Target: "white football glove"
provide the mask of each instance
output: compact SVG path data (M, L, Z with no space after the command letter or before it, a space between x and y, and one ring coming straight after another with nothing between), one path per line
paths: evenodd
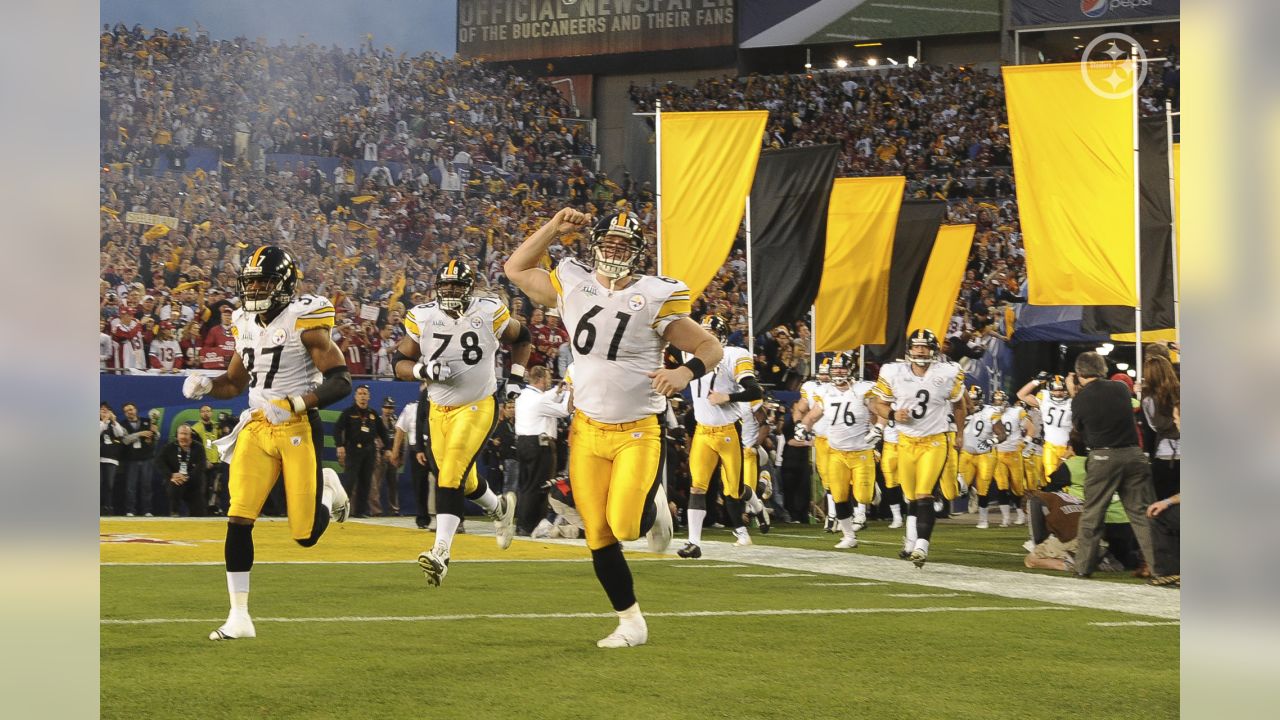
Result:
M872 505L877 506L881 505L882 499L882 491L880 486L878 483L873 485L873 498Z
M977 454L984 454L990 451L995 445L989 440L984 439L978 443L977 448Z
M802 424L796 424L794 432L794 439L802 442L811 440L813 436L812 432Z
M879 442L883 436L883 430L881 426L873 424L865 436L864 441L873 445Z
M186 377L183 384L182 392L184 396L190 399L199 399L203 397L212 390L212 381L209 377L199 374L191 374Z
M960 496L966 495L968 492L968 485L962 473L957 473L957 484Z
M423 362L419 361L414 367L413 372L416 377L423 380L434 381L440 381L448 379L452 374L451 368L445 363L438 361Z

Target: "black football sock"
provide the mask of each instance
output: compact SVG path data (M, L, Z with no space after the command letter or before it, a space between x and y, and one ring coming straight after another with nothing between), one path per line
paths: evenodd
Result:
M930 540L935 520L934 501L932 497L918 498L916 502L917 532L917 537L926 541Z
M591 551L594 570L598 580L604 589L614 610L619 612L627 609L636 603L632 576L624 557L621 544L616 542L608 546Z
M227 526L227 533L224 548L224 555L227 572L247 572L251 570L254 560L254 549L252 537L253 526L249 525L229 522Z

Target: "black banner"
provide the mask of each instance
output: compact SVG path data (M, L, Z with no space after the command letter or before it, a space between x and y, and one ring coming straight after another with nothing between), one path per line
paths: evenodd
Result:
M829 200L839 152L837 144L765 150L760 155L750 195L750 253L753 331L758 334L776 326L806 317L817 296L822 277Z
M1011 0L1011 24L1016 27L1089 23L1094 22L1121 21L1139 19L1176 18L1180 13L1180 0Z
M946 202L939 200L903 200L896 226L890 271L886 344L868 347L869 358L883 363L902 358L905 351L906 337L910 329L906 325L910 317L940 227L946 217Z
M1141 270L1142 323L1144 331L1173 328L1174 324L1174 306L1172 255L1172 206L1170 194L1168 142L1165 117L1158 116L1142 119L1139 124L1140 256ZM1125 306L1083 306L1081 328L1085 334L1106 335L1112 333L1132 333L1135 329L1134 308Z

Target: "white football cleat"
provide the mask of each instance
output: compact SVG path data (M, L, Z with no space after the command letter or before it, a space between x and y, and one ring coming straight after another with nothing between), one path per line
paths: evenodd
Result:
M927 558L927 552L921 548L917 548L911 552L909 558L917 568L921 568L926 564Z
M1031 539L1025 541L1022 546L1025 551L1029 552L1033 552L1035 548L1035 544Z
M891 529L897 529L903 527L903 521L900 517L898 518L894 518L888 527Z
M633 647L645 644L647 640L647 625L643 624L629 623L626 628L621 622L616 629L609 635L597 642L597 647L607 649Z
M553 525L548 519L543 518L531 532L530 537L534 539L540 539L554 537L558 537L558 532L553 535L552 531Z
M517 499L515 492L506 492L500 498L499 505L490 516L494 521L496 543L499 548L505 550L511 545L514 534L514 515Z
M1016 525L1024 525L1026 522L1026 518L1025 514L1021 508L1018 508L1016 514L1013 524Z
M735 529L734 534L736 538L734 545L739 547L750 546L754 543L753 542L748 531L744 529L741 530Z
M666 492L662 482L658 480L658 486L654 496L655 518L653 525L647 535L649 550L654 553L664 553L670 545L674 532L672 519Z
M983 521L978 523L974 526L978 529L989 529L989 522Z
M834 546L837 549L848 549L855 548L859 545L857 539L853 537L845 537Z
M252 621L248 616L241 617L228 618L227 622L209 634L209 639L214 641L253 638L257 636Z
M331 492L331 519L336 522L341 523L348 518L350 510L349 496L342 486L338 474L330 468L322 469L323 487Z
M434 586L439 587L443 579L447 575L449 559L447 555L438 555L434 549L420 553L418 563L426 576L429 583Z

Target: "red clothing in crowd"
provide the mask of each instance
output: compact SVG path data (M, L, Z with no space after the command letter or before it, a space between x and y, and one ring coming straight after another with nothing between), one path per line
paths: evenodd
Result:
M235 351L235 339L231 332L230 326L215 325L207 334L204 339L201 358L201 367L208 369L226 369Z

